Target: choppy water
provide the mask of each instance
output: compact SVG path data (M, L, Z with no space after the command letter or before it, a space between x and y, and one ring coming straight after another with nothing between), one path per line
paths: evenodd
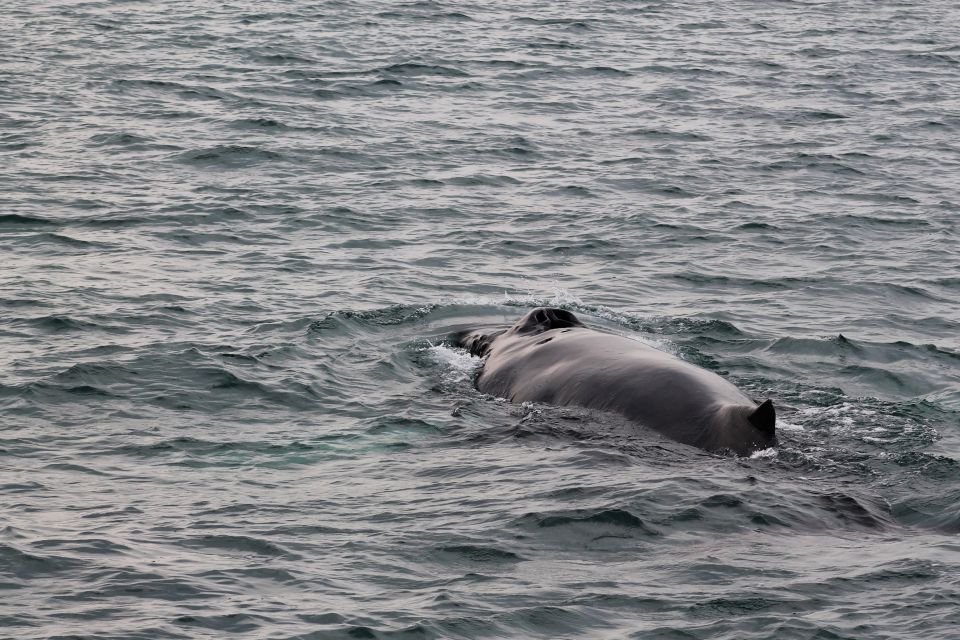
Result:
M4 8L0 32L0 637L250 638L955 638L960 627L960 301L960 16L953 2L352 2L44 1ZM477 361L445 345L448 332L480 323L508 322L543 302L566 307L590 324L651 342L726 376L755 396L776 399L783 446L747 460L713 456L570 409L509 405L472 390Z

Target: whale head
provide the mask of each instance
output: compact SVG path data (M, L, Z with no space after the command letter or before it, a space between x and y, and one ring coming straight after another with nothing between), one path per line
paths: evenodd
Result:
M454 344L469 351L474 356L484 357L490 353L494 341L499 337L505 335L526 337L534 336L549 330L584 326L574 314L565 310L554 308L539 307L532 310L507 329L491 330L480 329L463 331L455 333L451 336Z
M532 310L517 321L508 331L510 333L528 336L542 333L550 330L585 326L572 312L557 308L540 307Z

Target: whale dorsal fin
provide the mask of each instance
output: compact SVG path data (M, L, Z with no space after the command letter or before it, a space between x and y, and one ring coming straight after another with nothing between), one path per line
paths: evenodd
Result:
M769 398L761 404L748 416L748 421L760 430L767 433L773 433L775 429L775 410L771 400Z
M568 311L557 308L541 307L532 310L517 322L512 329L515 333L526 334L538 334L550 330L559 328L580 327L584 326L574 314Z

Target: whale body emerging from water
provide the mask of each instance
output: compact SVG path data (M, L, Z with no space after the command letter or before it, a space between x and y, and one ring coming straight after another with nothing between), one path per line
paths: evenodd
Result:
M618 413L635 422L653 429L676 441L714 452L731 451L741 456L776 445L775 410L770 399L758 405L727 380L711 372L637 341L587 328L571 312L554 308L537 308L528 313L507 330L488 332L482 330L466 331L454 335L455 344L487 358L475 384L481 392L506 398L514 402L534 402L558 405L569 405Z

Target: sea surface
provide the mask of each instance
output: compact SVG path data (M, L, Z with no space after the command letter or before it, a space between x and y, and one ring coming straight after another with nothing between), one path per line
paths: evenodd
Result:
M960 636L960 10L953 0L746 1L363 1L40 0L7 4L0 16L0 630L1 638L526 639L955 639ZM451 346L452 331L511 322L538 304L568 308L590 326L646 342L723 375L757 399L775 400L781 446L746 458L709 454L580 409L512 404L474 390L480 360Z

